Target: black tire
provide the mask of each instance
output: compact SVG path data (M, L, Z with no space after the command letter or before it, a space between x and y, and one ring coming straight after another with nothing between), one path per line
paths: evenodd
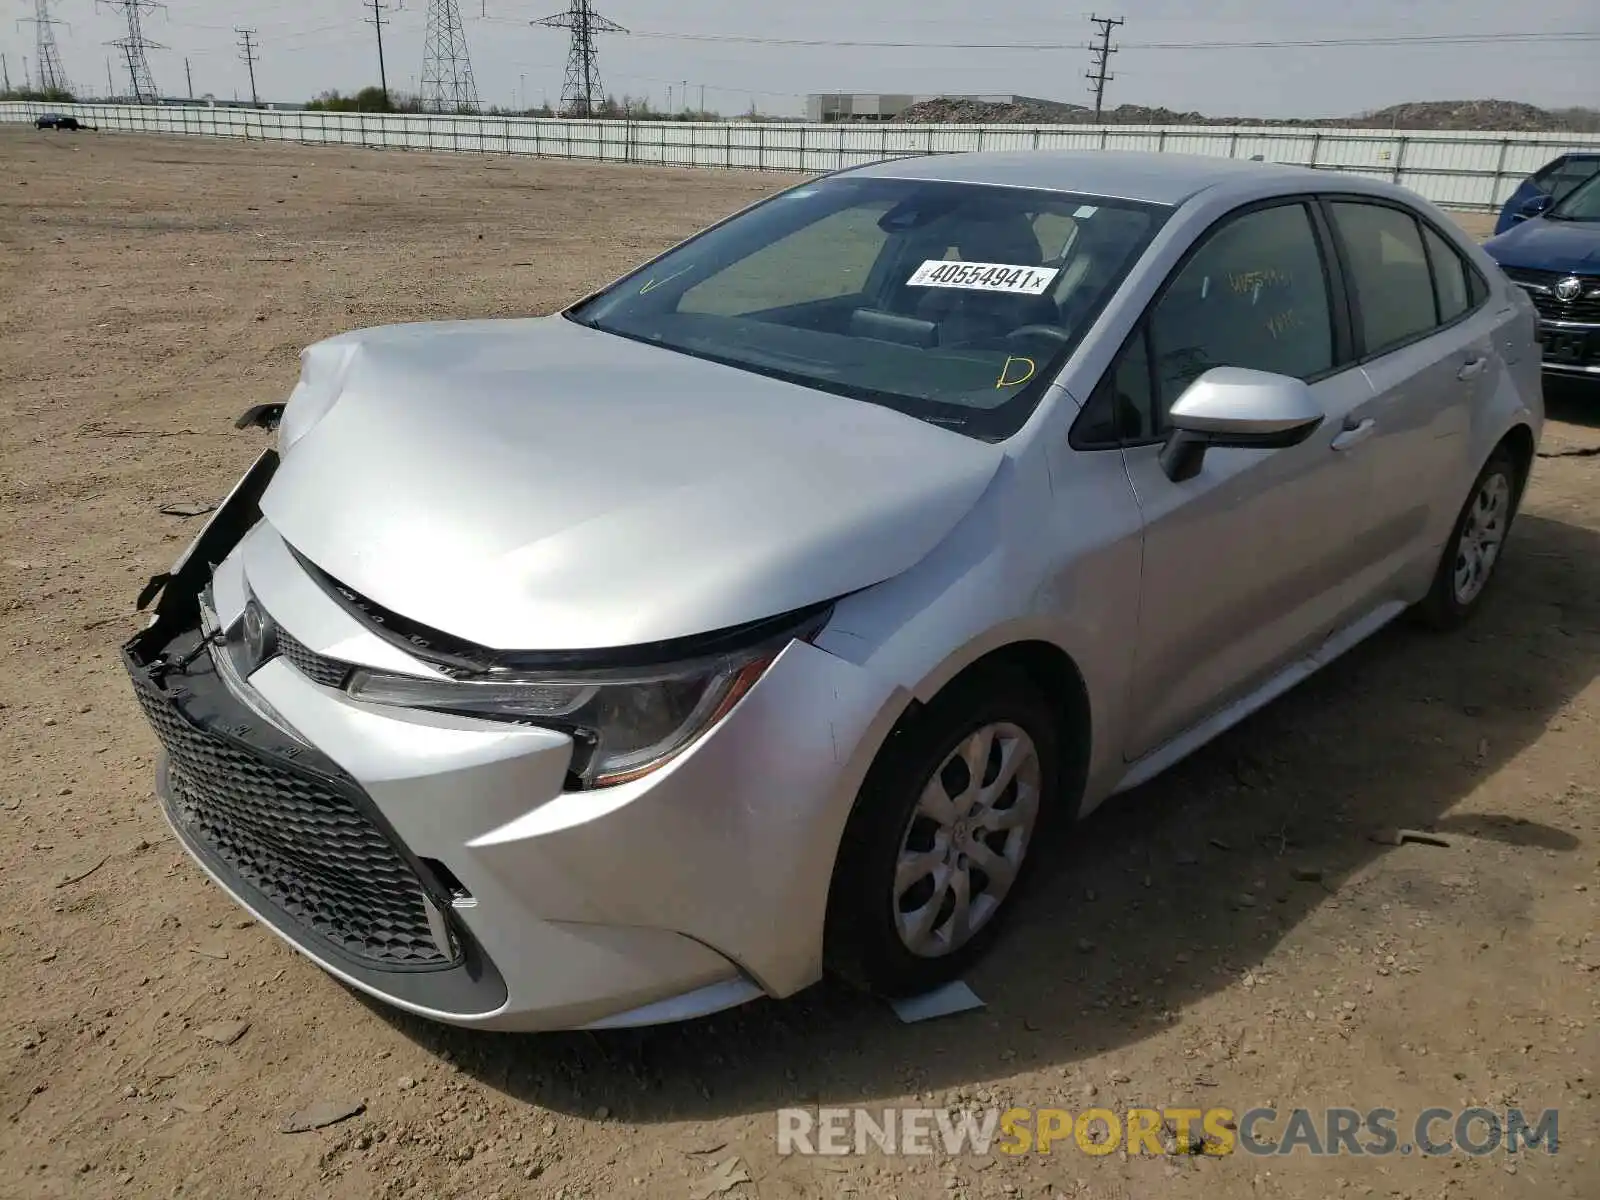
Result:
M1060 781L1060 710L1020 671L998 667L978 669L949 686L888 741L869 773L846 828L830 888L824 954L830 972L867 991L891 997L918 994L960 977L989 947L1025 887L1051 817ZM1038 809L1013 882L987 920L962 945L938 957L924 957L909 950L895 925L895 873L900 850L923 790L968 735L999 722L1017 726L1033 741L1039 767Z
M1439 630L1451 630L1459 627L1480 609L1494 582L1521 499L1522 474L1512 454L1503 446L1496 450L1475 480L1447 541L1428 595L1416 607L1416 615L1425 624ZM1502 478L1509 500L1504 515L1498 550L1478 590L1464 601L1457 594L1456 575L1463 558L1465 536L1474 521L1475 510L1496 477Z

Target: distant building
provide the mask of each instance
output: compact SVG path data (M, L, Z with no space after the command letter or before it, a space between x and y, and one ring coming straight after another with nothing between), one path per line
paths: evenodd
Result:
M826 93L809 95L807 99L807 119L812 122L891 121L913 105L935 100L961 100L995 104L1050 103L1016 95L892 94L876 93Z

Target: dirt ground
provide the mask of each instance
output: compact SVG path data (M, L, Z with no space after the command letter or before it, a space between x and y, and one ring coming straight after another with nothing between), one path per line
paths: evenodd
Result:
M368 1005L252 924L180 853L152 800L153 740L116 659L139 585L178 553L196 523L159 512L167 502L219 499L264 441L230 425L245 406L286 396L304 343L357 325L548 311L788 177L0 130L0 140L0 896L0 1196L687 1197L732 1155L730 1197L1389 1198L1600 1197L1600 724L1600 393L1558 392L1532 487L1489 609L1465 632L1443 638L1396 626L1221 740L1086 823L972 983L987 1010L906 1027L881 1005L828 985L682 1027L606 1035L485 1036L429 1026ZM947 1106L1391 1107L1406 1124L1426 1107L1559 1108L1560 1153L1424 1158L1092 1157L1065 1146L1048 1156L780 1158L774 1109L816 1104ZM313 1133L280 1133L284 1118L318 1101L364 1103L360 1115ZM1368 834L1392 826L1438 831L1447 845L1379 845Z

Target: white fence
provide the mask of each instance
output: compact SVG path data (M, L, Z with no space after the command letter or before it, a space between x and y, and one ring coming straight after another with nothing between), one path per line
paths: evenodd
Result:
M982 150L1081 149L1156 151L1263 160L1357 174L1399 183L1444 206L1473 210L1499 209L1521 180L1564 150L1600 149L1600 134L1538 134L1261 127L684 123L259 110L188 106L66 105L0 102L0 122L32 122L39 113L61 111L101 130L165 134L195 134L253 140L552 157L661 165L822 172L894 156Z

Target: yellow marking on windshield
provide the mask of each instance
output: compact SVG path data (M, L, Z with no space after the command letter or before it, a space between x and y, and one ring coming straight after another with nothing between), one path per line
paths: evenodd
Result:
M1028 382L1036 372L1037 367L1033 359L1016 356L1012 356L1007 358L995 386L997 389L1020 386ZM1008 379L1014 363L1019 364L1024 371L1018 379Z
M659 280L653 278L647 281L639 290L638 294L643 295L694 269L694 264L683 268L678 271Z

